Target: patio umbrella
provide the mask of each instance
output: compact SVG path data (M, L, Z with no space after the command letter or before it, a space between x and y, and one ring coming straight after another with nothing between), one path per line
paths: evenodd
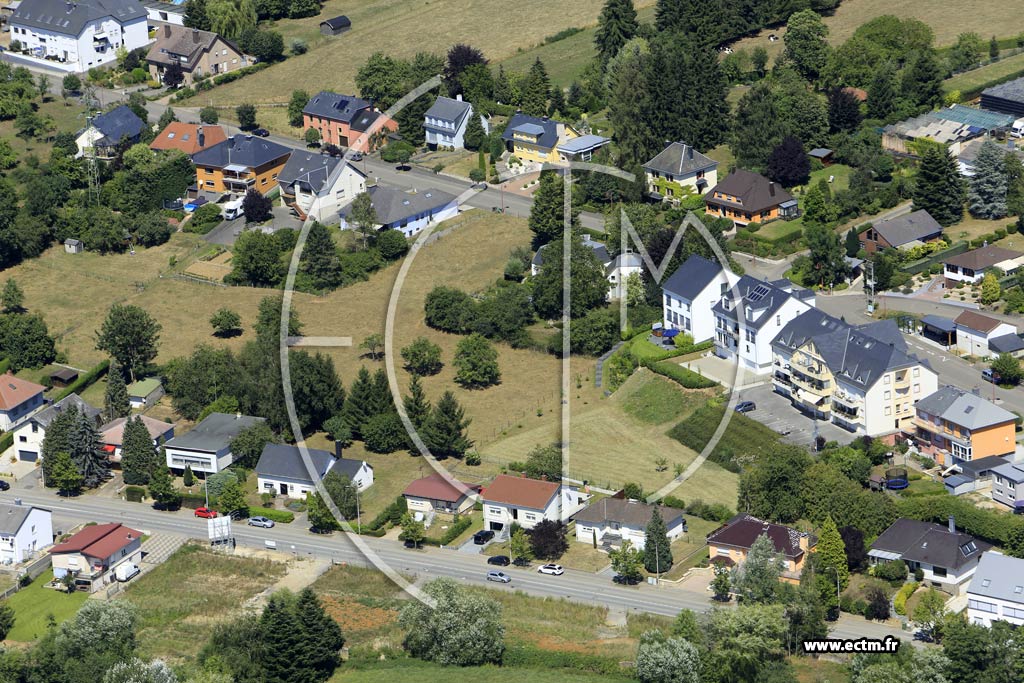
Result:
M663 332L663 336L667 338L672 338L678 335L681 331L673 329L671 330L667 330Z

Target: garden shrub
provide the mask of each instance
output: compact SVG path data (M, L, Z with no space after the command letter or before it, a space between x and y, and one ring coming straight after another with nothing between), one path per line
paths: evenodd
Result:
M128 485L125 489L125 499L130 502L142 502L145 497L146 490L144 486Z

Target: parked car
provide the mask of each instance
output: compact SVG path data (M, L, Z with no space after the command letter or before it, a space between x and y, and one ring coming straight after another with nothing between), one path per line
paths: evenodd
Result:
M420 545L418 542L407 538L404 542L404 547L408 549L419 549Z
M0 491L6 491L10 489L10 485L7 481L1 480L0 481Z
M253 526L265 528L272 528L275 526L275 522L263 516L255 516L249 518L247 523L249 526Z
M551 575L561 575L565 572L562 566L557 564L546 564L539 567L538 570L539 573Z
M503 572L494 570L488 572L486 577L487 581L491 581L503 583L507 583L511 582L511 577Z
M488 558L487 562L489 565L506 566L510 565L511 561L509 556L503 555L496 555Z
M258 128L254 130L253 129L252 134L259 137L267 137L271 134L267 129L263 128Z
M219 515L215 510L210 509L206 507L200 507L194 510L194 517L210 519L215 518Z
M353 152L348 159L351 161L357 162L363 160L363 154L360 152Z
M919 629L913 633L913 640L923 642L930 643L934 642L934 637L930 631L926 629Z
M751 412L756 410L756 403L752 401L739 401L735 407L735 411L739 413L744 413Z
M989 368L982 371L982 379L988 382L998 384L1002 382L1002 378L1000 374L992 369Z
M480 530L473 535L473 540L476 545L484 545L488 542L493 539L495 535L493 530Z

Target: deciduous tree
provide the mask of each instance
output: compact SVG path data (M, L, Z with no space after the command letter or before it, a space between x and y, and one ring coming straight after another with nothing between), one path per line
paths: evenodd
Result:
M609 558L612 569L623 580L629 582L637 581L642 577L643 561L643 553L633 547L632 542L627 539L623 541L620 547L609 552Z
M681 638L666 637L659 631L646 631L641 635L636 656L636 676L643 683L702 683L700 652L693 644Z
M280 243L273 234L268 234L259 230L243 231L235 242L232 260L233 269L229 276L233 281L260 287L271 287L279 283L285 272L285 267L281 259Z
M455 380L459 384L464 387L474 389L484 388L500 383L501 377L497 351L491 343L480 334L473 334L458 342L453 360L453 364L457 370Z
M473 593L461 588L451 579L437 579L426 584L423 589L434 601L434 607L414 600L407 603L400 612L399 623L405 630L405 648L412 656L443 665L474 666L500 662L504 651L504 628L501 622L502 610L498 603L478 593Z
M8 314L13 313L20 313L24 311L24 293L14 278L8 278L5 283L0 298L0 304L2 304L3 312Z
M420 336L407 346L402 348L400 353L405 363L405 368L414 375L425 376L437 374L443 366L441 359L441 348L425 337Z
M765 604L774 603L779 584L779 578L785 566L768 534L761 534L752 545L745 561L736 569L733 579L734 592L746 603Z
M231 337L241 333L241 318L238 313L225 307L221 307L210 319L210 323L214 330L215 336L222 337Z
M774 148L768 158L767 165L767 173L768 177L786 187L804 184L808 181L810 174L810 163L802 143L796 138L792 136L786 136L779 145Z
M96 337L96 349L107 352L127 371L133 382L144 372L156 357L161 325L140 307L129 304L115 304L110 309Z
M817 12L811 9L804 9L791 15L787 23L787 30L783 37L785 48L782 56L794 65L798 73L809 81L814 81L824 67L829 57L830 49L827 41L828 29Z

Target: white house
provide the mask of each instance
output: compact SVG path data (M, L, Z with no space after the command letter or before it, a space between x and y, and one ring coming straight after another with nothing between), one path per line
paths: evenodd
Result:
M109 454L110 459L115 462L121 462L122 449L125 426L129 419L140 419L147 430L155 447L167 442L174 437L174 425L166 422L142 415L129 418L118 418L100 427L99 432L104 451Z
M871 544L868 555L872 564L890 561L904 561L911 572L921 569L923 573L922 585L934 587L957 596L975 574L982 554L991 549L992 545L956 530L954 520L951 516L947 527L937 524L904 518L899 518Z
M855 327L815 309L808 309L789 322L772 341L773 365L772 381L775 392L789 398L794 407L819 419L828 420L854 433L877 435L912 428L915 403L937 390L938 376L928 365L909 352L903 337L894 321L881 321Z
M951 288L962 282L968 284L976 284L982 280L986 272L995 267L1007 275L1017 271L1024 263L1024 254L992 245L988 245L983 247L950 257L943 261L946 287Z
M604 268L606 278L609 284L607 300L619 299L626 296L626 285L629 276L635 273L640 274L643 270L643 261L640 255L630 250L622 254L612 257L604 243L595 240L585 233L582 237L582 245L591 249ZM531 260L531 276L537 276L542 268L545 250L548 245L541 245Z
M0 505L0 564L7 565L20 563L30 559L39 551L51 545L53 541L52 516L51 510L17 504L12 505L4 504Z
M87 403L76 394L71 394L63 399L39 411L20 424L14 431L14 441L18 459L27 462L34 462L40 459L42 451L42 445L47 429L52 421L61 413L70 408L74 408L87 414L94 422L98 421L100 411Z
M960 353L971 356L984 357L991 355L990 348L990 341L1007 335L1015 335L1017 331L1016 326L976 312L971 310L964 310L954 319L957 341L957 349Z
M630 541L633 547L641 550L645 547L646 529L655 507L639 501L616 498L603 498L590 504L575 515L576 540L585 543L596 543L609 548L616 548L626 541ZM660 507L659 511L665 524L669 541L674 541L686 531L686 523L681 511L674 508Z
M990 549L982 555L975 572L967 588L967 616L970 623L990 627L993 621L1002 620L1016 626L1024 626L1024 559L1010 557Z
M744 275L720 298L713 308L715 323L715 354L727 360L738 359L741 367L756 374L766 374L772 371L773 357L772 342L783 328L792 320L815 305L814 294L811 290L794 287L790 281L784 279L771 282L763 281Z
M195 472L210 474L219 472L230 465L234 458L230 448L230 442L240 433L246 429L264 421L264 418L247 416L236 414L212 413L190 431L169 440L164 446L167 467L180 473L188 466Z
M263 450L255 470L257 475L259 492L268 492L296 499L304 498L307 492L315 492L316 480L311 477L300 450L297 446L268 443ZM352 459L338 458L330 452L318 449L307 449L317 478L322 479L332 470L348 478L360 492L373 485L373 467L364 461Z
M463 100L460 94L454 99L443 96L439 96L434 103L424 114L424 126L426 142L432 149L450 147L457 149L464 149L464 137L470 118L475 115L472 104ZM480 117L481 123L486 133L489 128L488 122L485 117Z
M185 10L184 4L178 5L172 4L163 0L140 0L140 4L146 9L148 25L152 27L158 28L165 25L178 26L184 26Z
M729 290L740 277L718 264L694 253L662 284L663 298L663 324L666 329L680 330L691 335L697 344L715 337L715 316L711 309Z
M718 184L717 168L719 163L693 149L690 145L680 142L671 142L659 154L643 165L646 179L647 194L650 198L672 203L677 203L689 195L703 195Z
M45 405L43 394L45 387L17 377L8 371L0 377L0 430L5 431L10 430L31 414Z
M283 205L292 207L302 220L312 219L324 224L337 223L340 208L349 203L359 194L366 190L366 175L354 166L337 157L321 153L293 151L277 178Z
M543 520L564 521L580 510L590 496L573 487L562 485L558 483L501 474L497 476L481 493L484 527L505 536L513 523L529 530Z
M61 0L23 0L9 20L11 40L20 42L35 58L49 58L49 62L70 71L82 72L115 60L117 50L121 48L130 51L144 46L149 42L146 9L136 0L76 0L72 3Z
M393 229L401 231L406 237L411 237L428 227L458 215L459 206L456 197L446 192L434 189L408 191L380 185L376 185L368 190L377 219L379 229ZM351 209L351 202L340 210L341 219L340 224L342 229L356 228L348 220Z

